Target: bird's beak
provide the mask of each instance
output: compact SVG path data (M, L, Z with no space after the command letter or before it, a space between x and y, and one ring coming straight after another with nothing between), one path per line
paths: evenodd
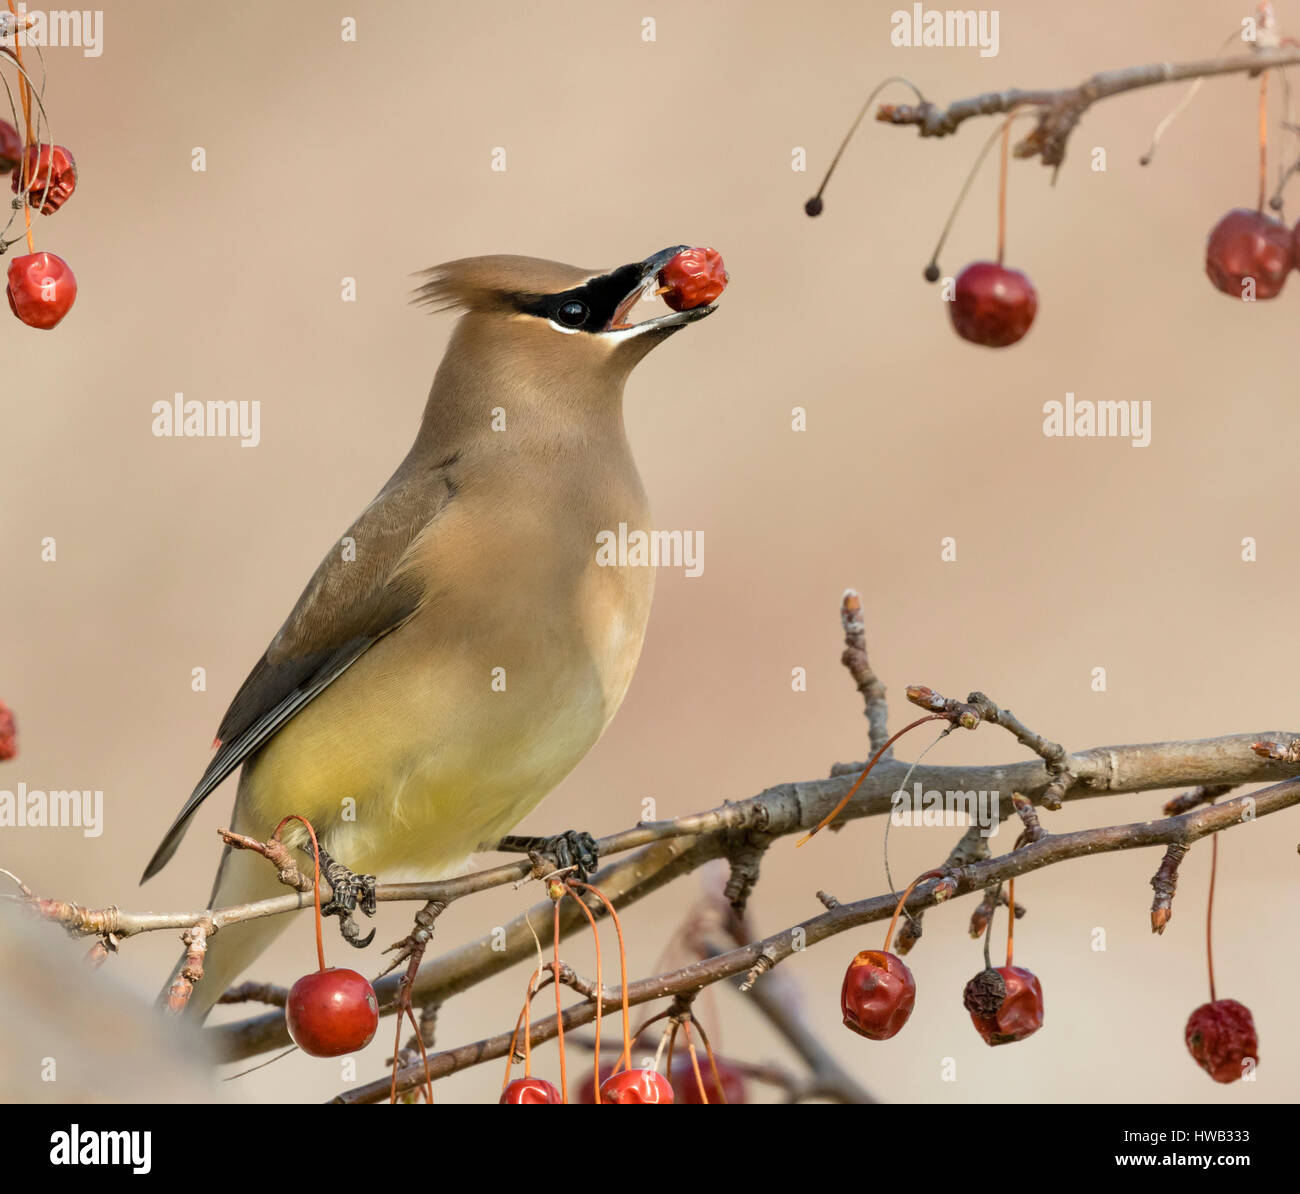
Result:
M671 313L637 323L628 322L628 317L636 303L644 297L652 297L659 288L658 277L661 270L676 256L691 246L677 245L665 249L641 261L621 268L617 273L626 273L637 281L619 303L603 334L620 339L652 332L669 332L706 317L716 309L715 303Z

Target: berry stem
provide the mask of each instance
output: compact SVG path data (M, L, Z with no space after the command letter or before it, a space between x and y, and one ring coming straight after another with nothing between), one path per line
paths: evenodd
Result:
M721 1078L718 1069L715 1055L707 1034L701 1023L696 1019L695 1024L706 1052L717 1092L721 1101L725 1104L727 1101Z
M15 65L20 81L26 88L25 94L20 87L20 96L36 106L36 122L34 135L29 131L24 147L23 160L16 170L23 185L21 206L24 212L29 249L33 248L31 229L31 186L32 176L27 167L26 144L36 144L38 149L37 160L38 166L41 130L43 124L48 144L53 151L54 140L44 107L40 90L35 87L16 53L5 48L0 48L0 55L7 56ZM43 190L37 208L43 208L54 180L52 171L47 170ZM7 81L4 81L10 109L16 123L19 119ZM23 121L30 126L30 115Z
M939 280L938 259L960 209L986 156L997 138L1004 134L1014 119L1035 114L1024 110L1013 110L1007 117L1003 124L990 135L979 152L961 187L934 249L929 265L935 272L930 276L931 280Z
M908 782L917 767L929 752L952 731L955 726L954 722L924 748L910 765L899 788L900 791L906 791ZM882 850L884 871L889 891L895 890L889 859L889 850L890 832L894 819L892 810L885 822Z
M924 872L912 881L903 893L896 906L888 928L883 949L885 953L889 952L898 918L907 900L918 885L927 879L942 878L943 871L937 869Z
M639 1041L642 1034L651 1026L663 1020L672 1018L673 1013L672 1005L645 1020L632 1035L631 1042L634 1049Z
M595 1030L594 1053L596 1060L593 1078L595 1103L599 1105L602 1101L600 1091L601 1024L603 1013L603 966L600 936L594 915L570 884L565 883L569 894L581 908L588 920L593 934L595 949L595 964L596 986L594 1032Z
M1001 889L1000 884L993 893L991 905L983 936L983 952L985 969L992 969L991 960L991 940L994 923L996 916L996 909Z
M502 1083L502 1093L508 1085L515 1058L520 1029L523 1025L524 1015L524 1008L521 1008L516 1021L507 1055L507 1062Z
M706 1105L710 1102L701 1071L696 1048L691 1033L690 1020L682 1020L682 1029L694 1075L702 1104Z
M904 727L886 741L872 757L862 772L842 799L827 816L797 842L796 847L802 847L815 835L831 823L848 804L875 765L894 743L911 730L927 722L938 720L949 720L945 714L930 714L917 719Z
M526 994L525 1006L522 1010L524 1029L524 1077L531 1077L531 1003L536 993L542 973L540 966L530 979Z
M1261 214L1265 207L1267 183L1266 171L1268 132L1267 117L1268 111L1267 100L1269 72L1263 71L1261 75L1260 83L1258 120L1259 128L1259 163L1258 210Z
M314 906L316 941L319 969L322 973L327 969L324 956L320 891L320 871L319 848L314 828L307 819L297 814L289 814L280 821L272 835L273 839L278 841L283 828L289 821L296 820L305 826L312 842L314 866Z
M809 215L820 210L821 197L847 146L875 99L884 88L894 83L900 83L910 88L916 96L918 103L925 103L924 97L916 86L909 80L901 76L890 76L885 79L872 90L853 122L837 150L817 192L808 203Z
M396 1023L393 1050L392 1076L390 1086L390 1105L396 1105L396 1084L399 1065L399 1058L403 1017L399 1013L395 1018Z
M680 1021L674 1017L669 1019L661 1038L651 1067L654 1072L665 1074L671 1083L671 1060ZM663 1063L666 1044L668 1057L666 1067Z
M1145 167L1151 163L1162 138L1178 117L1190 104L1206 80L1202 77L1195 79L1182 97L1155 127L1149 148L1138 160L1140 165ZM1217 48L1214 57L1220 57L1235 42L1241 39L1240 29L1234 29Z
M663 1053L664 1042L666 1039L667 1047L664 1068L664 1072L670 1083L672 1079L674 1054L676 1038L681 1022L674 1017L670 1020L665 1032L661 1037L661 1042L656 1058L655 1068L659 1068L659 1054Z
M13 0L7 0L9 11L21 28L16 31L12 54L20 69L19 91L25 126L25 141L20 175L22 184L26 239L29 253L35 252L31 220L30 204L27 200L27 192L30 182L27 147L36 143L31 118L31 91L22 58L21 31L26 25L19 17Z
M502 1085L503 1092L509 1083L510 1075L516 1056L521 1026L525 1028L525 1076L530 1076L531 1052L531 1024L530 1009L531 1001L536 992L536 985L540 978L542 971L540 967L530 977L526 992L526 1000L518 1015L507 1055L507 1063Z
M1015 914L1014 887L1014 876L1008 882L1008 905L1009 913L1007 943L1006 965L1009 969L1013 963L1013 945Z
M1207 902L1206 939L1210 1002L1216 1002L1216 993L1213 958L1212 935L1212 922L1217 868L1218 846L1218 834L1214 833L1212 837L1211 857L1212 856L1208 898Z
M593 893L600 900L607 910L615 926L619 947L622 1018L624 1045L621 1061L622 1068L631 1069L631 1041L626 948L621 922L615 907L599 888L582 882L574 881L575 886ZM596 1067L599 1069L599 1059Z
M560 955L560 900L556 899L554 903L553 928L553 972L557 1026L557 1039L560 1067L560 1082L562 1102L567 1104L567 1062L564 1037L562 994L560 975L561 964ZM599 1054L595 1065L599 1071Z
M434 1100L432 1082L428 1058L420 1026L417 1022L412 1007L408 1004L405 1010L415 1034L416 1039L425 1070L425 1091L428 1104L433 1106ZM402 1020L399 1015L399 1025Z
M997 217L997 264L1002 267L1004 261L1006 222L1006 207L1010 130L1010 118L1003 122L1002 130Z

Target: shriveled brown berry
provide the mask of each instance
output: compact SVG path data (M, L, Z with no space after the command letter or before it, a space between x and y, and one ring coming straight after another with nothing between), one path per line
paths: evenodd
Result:
M963 992L963 1006L973 1015L985 1016L995 1015L1005 996L1005 984L997 969L988 968L980 972L967 982Z

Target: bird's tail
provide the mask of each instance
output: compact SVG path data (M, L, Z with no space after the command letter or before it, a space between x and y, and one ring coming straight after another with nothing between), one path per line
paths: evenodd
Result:
M287 926L292 917L277 915L229 925L209 936L202 980L194 985L184 1015L201 1023L220 996ZM267 860L254 852L226 847L219 868L210 907L222 908L286 894L287 890L278 880L275 869ZM171 986L179 976L185 960L183 955L170 975L160 998L165 1001Z

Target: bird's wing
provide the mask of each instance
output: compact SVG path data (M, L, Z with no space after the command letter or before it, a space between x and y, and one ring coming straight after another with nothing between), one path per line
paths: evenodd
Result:
M416 611L423 594L418 581L401 567L411 545L448 502L453 488L425 469L422 476L400 479L400 472L358 518L340 542L351 539L356 547L350 554L337 545L321 563L284 624L239 689L219 726L217 752L148 864L141 883L156 874L174 854L190 820L202 801L233 771L296 714L350 667L373 643L402 624Z

